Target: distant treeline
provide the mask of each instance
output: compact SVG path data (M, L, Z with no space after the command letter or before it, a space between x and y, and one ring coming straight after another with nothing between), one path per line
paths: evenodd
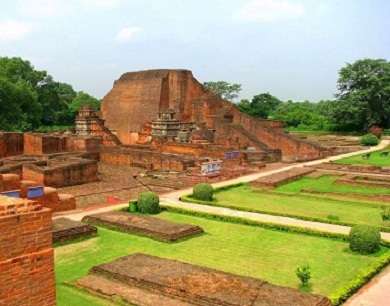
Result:
M79 108L84 105L89 105L94 108L98 109L100 105L100 101L84 92L77 92L68 84L56 81L45 71L36 70L29 62L19 58L0 57L0 130L14 131L41 130L41 131L50 130L62 129L73 124L75 116Z
M283 120L290 129L305 130L314 130L357 132L366 132L372 125L377 125L385 129L390 129L390 62L383 59L363 59L347 65L340 70L337 85L338 90L334 100L326 100L315 103L308 101L299 102L293 101L282 101L269 93L263 93L255 96L250 100L242 100L237 104L241 111L256 117ZM209 82L203 84L208 88L225 99L236 98L241 89L241 84L230 84L223 81Z

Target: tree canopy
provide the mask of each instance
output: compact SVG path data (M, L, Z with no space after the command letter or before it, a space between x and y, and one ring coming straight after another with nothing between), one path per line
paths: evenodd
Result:
M282 104L282 101L268 93L263 93L254 96L251 101L247 100L241 100L238 106L240 110L254 116L262 118L268 118L271 113L275 111L280 104Z
M242 88L241 84L231 83L229 83L225 81L212 81L210 82L206 82L203 84L206 88L222 98L229 101L233 101L238 98L240 92L241 92Z
M75 115L79 107L85 104L89 104L96 108L100 105L98 100L83 92L78 93L68 84L55 81L46 71L37 70L32 66L30 62L19 58L0 57L0 130L31 130L36 129L41 126L66 125L72 125L74 120Z

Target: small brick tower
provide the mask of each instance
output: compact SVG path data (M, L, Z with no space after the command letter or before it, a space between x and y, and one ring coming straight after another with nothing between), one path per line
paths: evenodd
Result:
M0 305L9 306L51 306L56 305L55 283L54 270L54 261L52 243L52 229L51 210L43 207L34 202L27 200L0 196Z

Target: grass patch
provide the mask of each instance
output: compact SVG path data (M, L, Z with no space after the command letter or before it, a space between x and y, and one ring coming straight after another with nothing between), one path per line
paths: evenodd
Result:
M390 153L387 157L380 154L383 152L389 152L390 150L390 146L385 149L380 151L373 152L370 154L370 158L368 159L363 158L363 155L358 155L334 161L334 163L343 164L355 164L370 165L382 167L386 167L390 166Z
M363 186L340 184L335 183L339 177L330 175L325 175L317 178L304 177L300 179L286 184L278 187L275 191L281 192L298 193L305 189L308 190L312 190L318 192L330 192L343 193L347 194L350 193L366 195L390 195L390 188L381 187Z
M312 267L312 292L330 296L342 288L368 267L388 255L390 251L386 248L382 247L380 251L373 255L359 255L349 251L348 243L339 240L285 232L257 227L212 220L169 212L162 212L159 217L172 221L200 225L207 234L175 244L166 244L146 238L108 230L103 228L99 228L99 236L80 243L58 247L55 251L56 276L57 280L57 301L59 306L88 305L110 305L105 301L91 296L81 291L71 288L63 283L73 281L86 274L92 266L135 252L139 252L167 258L175 259L232 273L264 279L274 284L298 288L299 282L295 275L295 270L297 266L307 263Z
M201 204L205 204L226 207L234 209L262 213L300 218L305 220L309 220L329 223L349 225L360 224L367 224L380 227L384 230L390 231L390 226L389 222L384 222L382 218L382 209L380 203L375 204L358 201L345 201L320 197L278 192L269 192L251 188L248 184L235 187L219 191L215 193L215 202L205 202L195 201L190 197L183 197L182 200ZM299 192L299 189L294 189L295 192Z

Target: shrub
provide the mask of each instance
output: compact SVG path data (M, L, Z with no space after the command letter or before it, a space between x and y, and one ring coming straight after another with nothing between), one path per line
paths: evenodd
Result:
M363 135L360 140L360 143L365 146L373 146L378 145L379 141L378 137L372 134L365 134L367 135Z
M383 207L382 210L382 217L383 221L390 221L390 207Z
M307 286L311 277L310 265L303 265L303 266L299 266L296 270L296 274L300 281L302 286Z
M130 201L129 204L128 211L133 213L138 212L138 207L137 202L133 201Z
M153 192L142 192L139 196L137 203L138 212L145 214L156 214L160 212L159 198L158 195Z
M193 197L198 200L207 201L212 201L213 199L213 195L214 191L213 187L209 184L205 183L201 183L196 185L195 185L193 189Z
M379 229L371 226L365 225L359 225L352 227L349 237L350 241L350 250L358 252L362 254L368 254L376 252L380 247L381 238Z

